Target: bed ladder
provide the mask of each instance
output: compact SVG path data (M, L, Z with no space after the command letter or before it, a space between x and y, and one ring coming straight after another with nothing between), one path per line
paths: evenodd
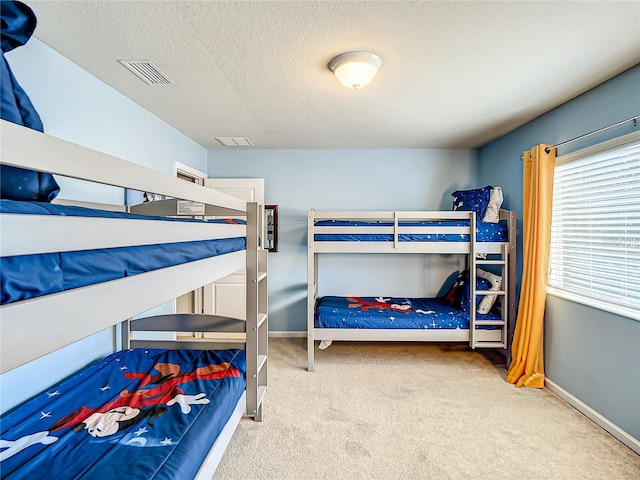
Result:
M476 259L476 226L475 215L472 215L471 224L471 242L469 268L470 293L470 318L469 343L472 349L479 348L486 348L503 349L507 347L507 331L510 307L507 296L507 288L509 284L509 257L511 245L506 243L502 245L498 259ZM493 265L501 267L502 285L500 290L476 290L477 268L482 265ZM501 318L497 320L477 320L475 303L476 295L480 296L489 295L497 295L496 302L500 301L501 309ZM478 328L486 326L495 326L500 333L500 339L493 338L487 339L482 337L489 332L497 331Z
M256 202L248 202L247 207L247 259L246 290L246 349L247 369L246 373L247 387L247 416L253 417L255 421L262 421L263 411L263 402L267 387L268 359L268 317L267 258L268 250L259 247L261 227L261 210Z

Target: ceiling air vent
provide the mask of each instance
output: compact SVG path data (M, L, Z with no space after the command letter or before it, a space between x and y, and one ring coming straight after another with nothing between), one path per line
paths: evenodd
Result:
M253 146L252 142L246 137L214 137L218 142L224 146L229 147L244 147Z
M175 82L163 72L152 62L148 60L117 60L120 63L146 83L150 85L160 85L175 84Z

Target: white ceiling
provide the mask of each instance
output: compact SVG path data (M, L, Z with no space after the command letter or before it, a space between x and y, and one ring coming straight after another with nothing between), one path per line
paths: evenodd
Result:
M216 141L215 136L245 136L258 148L472 148L481 146L640 62L640 1L512 1L508 2L474 1L63 1L24 0L38 16L36 37L206 148L225 148ZM354 50L372 51L382 58L383 66L370 86L356 91L342 87L327 66L336 54ZM175 81L175 85L146 85L116 61L149 59Z

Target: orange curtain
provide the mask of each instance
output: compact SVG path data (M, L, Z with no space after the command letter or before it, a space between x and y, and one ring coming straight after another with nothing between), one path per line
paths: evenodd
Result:
M543 348L544 328L544 310L545 306L551 231L552 200L555 158L555 149L547 145L539 145L523 153L524 170L523 177L523 270L519 308L512 346L512 360L507 375L507 382L516 384L517 388L522 386L544 388L544 352Z

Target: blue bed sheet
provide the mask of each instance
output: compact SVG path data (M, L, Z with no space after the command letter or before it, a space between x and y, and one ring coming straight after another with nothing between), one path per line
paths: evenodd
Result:
M124 277L245 249L247 240L243 237L235 237L222 239L127 247L30 255L20 255L0 258L0 304L5 304ZM0 203L0 212L7 213L61 215L153 219L173 221L199 221L191 219L172 219L94 210L86 208L27 202L16 202L2 199ZM216 223L239 223L243 220L221 219Z
M314 234L315 241L381 242L392 242L394 238L393 234L376 233L358 234L323 234ZM476 240L480 242L508 242L508 230L505 222L496 223L476 222ZM400 242L424 241L433 242L439 241L460 242L469 242L469 235L455 234L418 234L402 233L397 236ZM399 222L399 226L440 227L450 227L469 226L469 222L465 220L436 220L438 221ZM391 222L376 222L329 220L315 222L315 226L346 226L389 227L395 225Z
M444 300L439 298L350 297L325 296L320 298L316 309L315 324L317 328L383 329L469 329L469 312L457 309ZM500 313L490 312L486 314L477 314L477 320L500 320Z
M0 468L3 479L70 478L112 479L176 479L193 478L211 446L221 431L245 389L246 360L243 350L198 351L186 350L133 349L115 353L70 379L52 387L2 417L0 441Z
M94 209L83 207L66 205L54 204L43 202L29 202L0 199L0 213L44 215L78 216L83 217L114 218L124 218L144 220L155 220L185 222L199 222L235 224L246 224L246 220L229 218L206 220L183 217L175 217L154 216Z

